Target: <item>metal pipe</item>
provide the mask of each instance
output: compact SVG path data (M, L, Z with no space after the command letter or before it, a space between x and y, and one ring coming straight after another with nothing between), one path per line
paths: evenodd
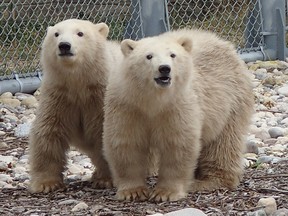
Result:
M32 77L20 78L17 76L16 75L14 79L6 80L4 80L0 81L0 95L4 93L5 92L9 92L13 93L13 94L18 92L27 93L32 93L36 91L40 86L41 82L41 77L39 76Z

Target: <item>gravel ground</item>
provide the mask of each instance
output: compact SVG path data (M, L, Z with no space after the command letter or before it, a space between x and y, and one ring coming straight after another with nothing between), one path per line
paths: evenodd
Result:
M32 194L26 189L29 181L28 150L28 141L27 136L31 122L35 117L35 110L37 106L37 93L33 96L21 93L13 95L6 93L0 96L0 215L104 215L108 216L119 215L152 215L156 213L165 213L190 207L200 209L207 215L256 215L263 207L256 206L260 198L273 197L276 201L277 209L288 208L288 71L288 63L279 61L272 61L268 62L248 63L254 87L255 103L255 113L253 117L247 141L248 152L244 155L246 168L244 177L237 189L232 191L221 189L209 192L190 193L186 199L176 202L153 203L149 202L120 202L114 199L115 190L100 190L92 189L89 181L93 168L89 159L85 156L73 149L68 153L69 161L65 173L66 189L48 194ZM152 188L156 177L147 179Z

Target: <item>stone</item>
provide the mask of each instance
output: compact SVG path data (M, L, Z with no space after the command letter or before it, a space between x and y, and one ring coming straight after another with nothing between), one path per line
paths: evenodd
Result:
M10 175L6 174L1 174L0 172L0 181L6 182L7 183L11 183L13 179L12 178Z
M245 153L244 156L244 158L249 159L247 160L257 161L257 155L254 153Z
M288 95L288 86L284 86L280 88L279 88L277 92L279 93L277 94L283 95L287 97Z
M269 146L274 145L277 141L277 139L275 138L270 138L265 140L264 139L264 143L268 145Z
M17 115L16 117L13 113L12 115L5 115L5 119L6 119L10 122L17 122L18 120Z
M68 173L71 174L82 174L82 167L77 164L70 164L66 167L68 168Z
M66 205L77 204L80 202L78 200L72 199L67 199L69 200L65 200L58 203L58 205Z
M246 153L253 153L258 154L259 150L258 152L258 147L257 143L253 140L251 140L247 142L246 145Z
M286 149L286 147L280 144L275 144L277 145L271 146L271 150L274 152L284 152Z
M38 97L40 94L40 88L36 90L33 95L36 97Z
M17 137L28 137L32 123L31 122L27 122L27 123L20 124L15 128L14 135Z
M261 198L258 202L257 206L259 206L260 208L260 206L264 207L264 210L267 216L271 215L277 210L277 206L276 201L273 197L269 197L267 198Z
M0 172L7 171L8 169L8 167L6 163L1 161L0 162Z
M287 126L288 124L288 117L286 118L284 118L280 123Z
M79 203L75 206L73 207L71 211L74 212L84 210L88 208L88 206L85 202L81 202Z
M249 66L249 70L254 71L255 71L260 67L259 64L254 64L256 63L253 64Z
M22 206L14 206L16 207L12 207L11 210L12 212L17 213L23 213L26 209Z
M1 99L6 98L12 99L13 95L11 92L4 92L0 97Z
M270 86L271 87L275 85L276 85L276 81L275 77L271 76L273 75L269 75L262 81L262 85L266 86Z
M11 162L15 161L15 157L10 155L6 156L2 155L0 155L0 162L5 162L6 164L13 163Z
M0 136L4 136L6 133L7 132L1 131L0 132Z
M257 163L268 163L272 162L272 161L274 158L274 156L268 156L264 155L266 156L260 156L257 161Z
M31 97L24 98L21 103L21 105L23 105L27 107L28 108L36 108L38 106L38 102L36 98L33 96L29 96Z
M8 146L6 142L0 142L0 150L3 150L8 148Z
M5 104L14 108L20 106L21 104L21 103L18 99L8 98L0 98L0 103L1 103Z
M278 127L272 127L268 129L268 132L271 138L276 138L284 136L284 130L282 128Z
M282 208L280 209L279 209L272 214L272 216L288 216L288 209L286 208Z
M164 216L193 216L191 215L196 216L207 216L204 212L198 209L194 208L184 208L186 209L179 210L164 214Z
M261 209L259 210L258 210L254 212L250 212L246 215L249 216L267 216L266 212L262 209Z
M263 68L258 68L260 69L256 69L256 71L254 73L256 79L260 80L264 80L267 76L267 70Z
M260 139L261 141L271 138L270 134L269 134L267 129L266 128L262 128L257 132L255 133L255 137Z

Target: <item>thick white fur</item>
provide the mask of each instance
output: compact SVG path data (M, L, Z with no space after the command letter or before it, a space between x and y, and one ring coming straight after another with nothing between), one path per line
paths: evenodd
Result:
M117 195L118 199L138 199L143 200L149 198L157 201L176 200L183 198L189 190L210 190L222 187L233 188L237 186L242 173L242 154L244 146L243 139L253 111L253 98L251 82L246 73L244 63L240 60L231 44L218 38L212 33L194 30L179 30L150 38L146 38L139 41L124 40L121 45L122 52L125 56L119 73L109 79L105 100L104 143L104 154L109 163L115 184L118 188ZM151 192L147 188L145 180L147 167L151 165L149 161L151 152L159 159L159 173L157 186ZM153 79L159 76L158 67L163 64L171 66L171 86L162 88ZM152 59L148 60L146 55L153 55ZM175 58L170 57L173 52Z
M102 154L103 106L104 94L109 74L114 72L122 58L122 54L120 50L120 45L115 42L110 42L106 40L109 31L108 26L104 23L94 24L88 21L71 19L60 22L53 27L49 27L42 46L41 63L43 67L44 75L41 87L40 104L37 112L36 119L31 130L29 147L30 157L30 171L31 179L30 190L33 192L49 192L63 186L63 173L66 162L66 153L70 145L73 145L88 155L91 159L96 168L92 178L94 187L108 187L112 186L112 182L108 165ZM60 52L58 46L60 42L69 42L71 45L71 52L74 56L59 56ZM77 34L80 32L84 33L82 37ZM55 36L57 32L59 36Z

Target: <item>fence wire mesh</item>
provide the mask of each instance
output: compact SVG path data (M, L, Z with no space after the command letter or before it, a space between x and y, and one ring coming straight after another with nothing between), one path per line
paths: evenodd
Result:
M215 32L222 37L234 43L239 49L246 50L252 50L259 49L263 42L263 38L259 34L262 24L259 1L257 0L181 0L171 0L168 4L169 16L170 24L172 29L175 29L183 27L190 27L199 28ZM249 32L249 26L253 26L253 32ZM246 38L250 38L250 40L246 40Z
M127 0L116 1L110 0L0 0L0 80L13 78L16 72L20 77L33 76L40 70L39 57L41 43L45 34L47 27L65 19L74 18L87 19L95 23L100 22L106 22L110 27L110 39L122 40L125 30L127 35L126 27L129 22L137 24L140 15L139 8L140 8L139 1ZM221 36L231 41L242 50L259 49L263 40L258 33L262 25L260 14L260 7L257 0L168 0L168 7L170 26L171 29L176 29L182 27L195 27L215 31ZM130 26L134 34L141 30L139 25ZM249 33L248 29L249 25L254 27L254 31ZM130 21L135 18L135 22ZM251 39L246 40L247 36Z

